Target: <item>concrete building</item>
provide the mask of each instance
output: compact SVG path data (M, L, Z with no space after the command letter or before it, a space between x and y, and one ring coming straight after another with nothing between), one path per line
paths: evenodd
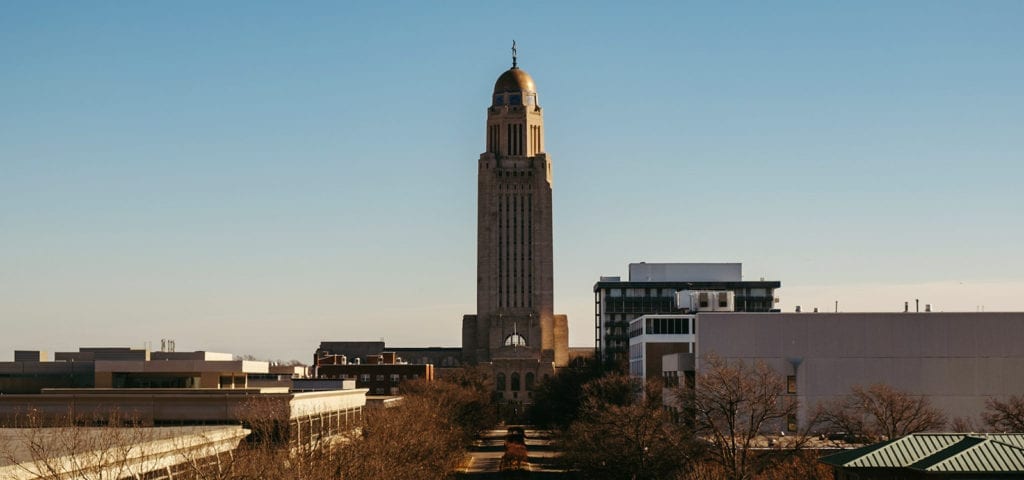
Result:
M273 423L275 438L280 441L307 442L349 428L361 415L368 390L357 388L343 390L292 392L290 388L293 379L304 376L305 366L271 366L268 362L235 360L231 354L208 352L156 352L127 348L83 348L76 352L58 352L50 362L42 352L18 351L13 362L0 362L0 426L19 426L30 413L45 424L82 423L101 426L113 421L145 426L224 424L246 424L254 419Z
M17 351L13 362L0 362L0 394L25 394L38 393L48 388L248 388L250 375L256 375L264 386L268 386L271 366L267 362L235 360L231 354L199 351L193 352L151 352L147 350L116 347L82 348L77 352L56 352L54 361L47 361L44 354L34 351ZM287 373L289 377L297 373L293 366L290 371L274 374L275 379ZM278 381L275 386L288 386L287 382Z
M269 375L269 363L264 361L235 360L232 354L198 351L194 352L153 352L149 360L94 360L95 388L247 388L249 374Z
M663 375L663 356L675 354L693 354L696 340L695 329L696 315L643 315L631 321L629 328L629 374L637 378L656 378Z
M264 374L260 373L251 373L247 374L247 386L254 388L271 388L275 387L292 388L296 380L304 379L308 379L310 375L310 367L302 365L275 365L271 364L268 368L268 373Z
M297 393L282 389L236 389L127 388L123 389L46 389L40 394L0 395L0 426L12 427L23 426L29 411L45 425L81 424L103 426L112 420L125 424L144 426L220 425L228 424L241 425L251 428L273 426L272 431L260 433L273 435L275 441L303 444L350 429L361 416L366 402L366 389L341 390Z
M769 312L775 310L776 303L775 290L782 285L777 281L743 281L741 263L642 263L630 263L628 281L622 281L620 277L603 277L594 285L595 303L595 347L601 360L622 369L627 369L629 338L628 329L631 322L640 316L655 314L680 314L696 311L690 302L690 296L677 298L677 291L712 291L729 292L730 310L745 312Z
M810 413L818 403L846 396L853 386L883 383L900 390L924 396L950 417L978 418L985 409L985 399L1019 395L1024 389L1024 313L968 312L934 313L697 313L695 349L692 358L663 356L663 373L668 378L684 376L689 372L677 370L693 362L698 373L706 355L713 354L726 361L763 362L787 378L787 394L799 401L798 423L804 426Z
M114 478L158 480L167 480L197 478L197 470L231 454L252 431L236 425L232 426L205 426L114 429L101 427L61 428L0 428L0 446L4 451L0 458L0 478L7 480L30 480L44 478Z
M478 172L477 312L464 316L462 329L463 357L466 363L488 365L494 369L499 397L509 402L529 402L532 382L526 380L554 374L555 368L567 365L569 360L567 317L553 313L552 198L552 162L545 150L543 115L534 81L530 75L518 68L514 53L513 66L498 77L487 113L486 130L486 151L479 156Z

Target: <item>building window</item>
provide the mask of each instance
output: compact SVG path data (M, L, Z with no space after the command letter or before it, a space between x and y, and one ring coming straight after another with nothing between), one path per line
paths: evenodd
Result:
M533 389L535 377L533 373L532 372L528 372L525 376L525 387L527 391L532 391Z
M361 374L360 377L360 381L365 383L370 381L370 374Z
M787 414L787 431L794 432L798 430L797 418L795 414Z
M788 375L787 378L787 393L792 394L797 394L797 383L795 375Z
M385 380L385 376L383 374L380 374L376 375L376 381L378 382L382 382Z
M391 373L390 378L391 383L398 383L400 379L400 375L398 374L392 374Z
M504 391L506 388L506 378L504 373L498 373L496 377L497 390L500 391Z
M726 308L728 305L728 297L727 292L719 292L718 295L718 306L721 308Z
M511 373L510 389L513 391L518 391L521 389L520 378L519 374L516 372Z

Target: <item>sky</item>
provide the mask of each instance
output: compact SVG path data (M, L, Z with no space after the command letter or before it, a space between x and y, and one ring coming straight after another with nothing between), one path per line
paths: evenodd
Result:
M569 315L572 346L593 346L593 285L601 275L626 275L629 262L743 262L745 280L780 280L780 308L898 311L915 298L939 311L1024 311L1024 59L1024 1L980 2L518 2L514 5L483 2L3 2L0 13L0 360L11 360L15 349L67 351L83 346L159 346L161 338L175 339L178 350L204 350L308 361L321 340L379 340L393 346L459 346L462 314L475 312L476 162L484 149L486 109L495 78L510 66L511 41L517 41L520 66L534 77L545 114L545 146L553 164L555 310Z

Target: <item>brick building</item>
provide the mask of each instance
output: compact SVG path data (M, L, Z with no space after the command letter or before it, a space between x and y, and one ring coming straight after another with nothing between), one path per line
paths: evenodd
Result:
M356 388L367 389L369 395L400 395L402 382L422 379L428 381L434 381L434 364L412 364L403 362L399 363L395 352L384 352L377 355L370 355L356 363L341 355L329 355L316 358L315 374L318 379L351 379L356 381Z

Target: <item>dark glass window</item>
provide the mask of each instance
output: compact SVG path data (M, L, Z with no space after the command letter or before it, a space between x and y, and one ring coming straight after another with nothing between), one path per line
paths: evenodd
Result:
M509 104L512 105L521 105L522 103L521 95L515 94L509 96Z

